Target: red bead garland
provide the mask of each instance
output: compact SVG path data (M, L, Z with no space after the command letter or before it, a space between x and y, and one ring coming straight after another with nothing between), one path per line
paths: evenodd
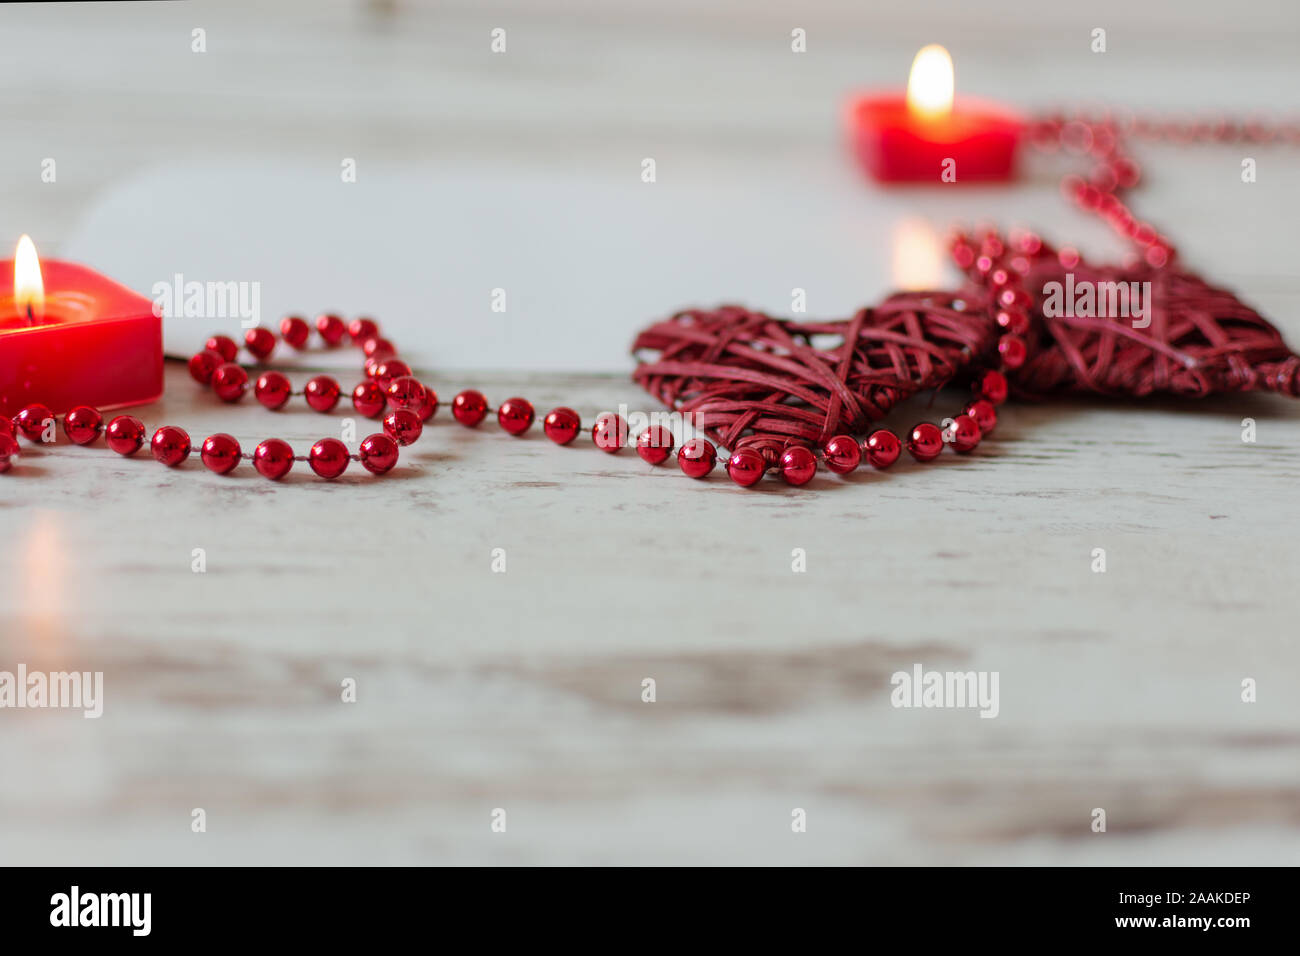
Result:
M298 316L287 316L280 322L280 333L285 342L295 349L302 349L308 341L310 333L310 328L305 320Z
M346 447L340 440L332 438L324 438L317 441L310 450L308 458L310 467L319 476L328 479L333 479L342 475L346 469L350 460L350 456Z
M110 449L124 456L134 455L143 445L145 430L143 423L137 418L127 415L116 416L109 424L105 434L106 443Z
M254 388L255 396L260 403L269 410L276 410L281 408L288 402L292 390L291 385L287 377L277 371L268 371L259 376Z
M247 389L248 379L247 372L231 360L216 369L213 374L211 383L213 390L221 400L232 403L242 399Z
M425 399L425 390L423 385L411 375L406 374L391 379L385 390L387 404L392 408L405 409L417 409L422 405Z
M750 448L741 448L733 453L728 460L726 467L728 474L735 483L743 487L750 487L761 479L766 470L766 461L760 453Z
M452 403L452 413L458 422L467 427L476 427L486 415L488 408L486 399L480 392L471 389L463 391L455 396Z
M715 446L706 439L694 438L684 442L678 452L678 461L680 470L689 477L699 479L706 477L715 469L717 455Z
M176 467L187 459L191 452L191 441L189 436L183 429L173 426L163 426L156 431L151 441L151 451L155 459L161 463L170 467Z
M318 332L327 345L331 347L336 346L340 343L346 330L345 324L339 316L330 314L322 314L317 317L315 321Z
M53 415L48 406L38 403L34 403L21 409L13 419L13 424L20 433L32 442L40 442L45 432L46 422L51 420Z
M606 413L598 416L592 428L592 435L593 443L603 451L612 454L619 452L626 444L628 439L628 424L621 416L611 413Z
M390 470L396 465L398 458L398 445L386 435L375 434L368 437L361 443L359 457L363 467L375 474L384 474Z
M241 448L237 440L228 434L218 433L207 438L202 445L200 456L204 465L216 474L227 474L237 466L241 458Z
M369 418L375 418L379 416L387 404L387 400L380 386L373 381L363 381L354 388L351 398L354 408L363 416Z
M318 315L314 326L327 347L341 343L345 334L366 353L366 377L351 392L353 408L367 417L382 418L383 431L364 438L354 456L338 438L323 438L313 444L307 456L298 456L283 439L266 439L247 455L233 436L221 432L207 437L199 447L199 460L214 473L226 475L247 458L259 474L273 481L286 477L296 461L306 461L317 476L330 480L344 475L351 461L358 461L370 474L383 475L397 465L400 448L416 443L439 406L436 392L419 381L371 319L345 324L337 315ZM803 486L815 477L821 460L833 474L849 474L865 462L880 470L894 464L903 445L892 432L879 428L861 443L850 435L835 435L819 450L793 440L780 450L739 447L726 459L726 472L737 485L751 486L773 469L791 486ZM987 371L974 385L975 398L941 428L926 422L915 427L906 446L918 460L931 461L946 442L960 452L969 452L996 423L995 403L1005 397L1006 380L999 372ZM215 334L188 363L189 374L225 402L239 402L248 390L249 372L235 361L239 349L230 337ZM118 415L105 427L102 415L94 408L79 405L63 416L63 428L71 442L89 446L103 433L109 448L127 457L139 451L147 435L143 422L130 415ZM296 394L319 413L335 410L343 393L336 378L317 374L297 393L286 374L268 368L258 374L252 390L259 403L271 410L283 409ZM39 442L53 417L48 408L35 402L20 411L12 420L0 418L0 471L7 470L18 453L17 433ZM153 458L170 467L180 467L194 450L188 432L168 424L155 430L149 443ZM716 467L719 452L712 442L700 437L686 439L676 454L681 473L696 479L706 478ZM636 437L636 453L649 464L663 464L677 447L672 429L654 424ZM594 446L613 454L629 443L628 424L620 415L606 412L597 417L590 431ZM526 399L512 396L494 410L503 432L523 436L536 420L534 406ZM561 406L549 411L541 423L548 439L563 446L572 443L582 430L581 418L573 409ZM483 393L467 388L452 399L452 414L463 425L476 428L491 410ZM306 348L312 328L300 316L287 316L280 324L281 335L292 348ZM245 334L245 345L256 360L271 355L278 341L270 330L258 328Z
M981 430L975 419L971 416L964 413L953 418L944 430L943 437L944 441L952 446L956 452L964 454L971 452L979 443L981 439Z
M503 402L498 410L498 421L503 430L512 435L519 436L525 433L531 426L534 420L535 412L533 406L525 399L514 397Z
M662 464L671 454L675 444L675 439L670 430L661 426L654 426L645 430L637 439L636 448L637 454L645 461L653 465Z
M390 412L383 421L384 433L402 446L412 445L421 435L423 428L423 424L417 413L405 408L398 408Z
M817 469L817 463L814 455L807 447L800 445L795 445L788 448L781 456L780 465L781 476L786 483L797 487L808 483L815 476Z
M862 449L858 443L851 435L839 435L833 437L828 441L823 450L824 456L828 469L837 474L849 474L858 468L862 458Z
M286 442L280 439L269 439L260 443L256 448L253 455L254 468L263 476L271 480L280 480L291 470L295 459L292 447Z
M894 433L884 429L880 429L873 432L863 444L863 452L866 459L874 468L882 470L890 467L897 461L901 454L902 444Z
M340 399L341 391L339 384L329 376L321 375L313 378L307 382L304 388L304 397L309 406L317 412L328 413L336 407Z
M12 464L13 459L20 456L20 448L16 439L10 434L0 431L0 473L8 472Z
M918 462L927 462L937 458L942 450L944 442L941 429L932 423L922 422L913 427L906 443L907 450Z
M97 410L88 406L77 406L70 410L64 417L64 430L69 439L79 445L87 445L96 441L104 429L102 414Z
M566 407L559 407L548 413L543 421L543 430L546 436L557 444L566 445L572 442L577 436L581 430L581 419L575 411Z

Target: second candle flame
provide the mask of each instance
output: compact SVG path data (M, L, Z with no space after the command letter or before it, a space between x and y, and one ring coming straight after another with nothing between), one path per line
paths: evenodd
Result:
M43 320L45 309L44 286L38 257L34 244L28 235L23 234L18 243L14 260L14 297L15 307L20 317L35 323Z
M924 47L917 53L912 64L907 87L907 105L912 113L927 119L938 119L951 113L954 96L954 72L952 60L947 50L941 45L933 44Z

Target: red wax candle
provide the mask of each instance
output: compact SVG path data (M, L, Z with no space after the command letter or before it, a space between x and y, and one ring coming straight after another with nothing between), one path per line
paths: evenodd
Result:
M860 161L875 179L884 182L982 182L1006 180L1014 177L1016 150L1024 121L1013 112L997 104L966 97L953 98L951 61L942 47L928 47L917 53L906 93L867 94L850 102L848 118L850 141Z
M39 264L36 282L43 276L45 285L43 315L38 291L14 287L14 261L0 262L0 414L10 417L29 403L40 402L59 414L80 403L106 409L155 401L163 392L162 324L150 300L81 265L52 260Z

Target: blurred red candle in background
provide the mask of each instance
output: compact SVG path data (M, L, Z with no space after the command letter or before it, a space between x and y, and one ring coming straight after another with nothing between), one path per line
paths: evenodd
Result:
M162 322L150 300L81 265L53 260L40 264L30 239L23 235L13 261L0 262L0 414L11 416L30 403L40 402L59 414L80 403L106 409L155 401L163 392Z
M874 178L882 182L983 182L1007 180L1014 177L1016 150L1023 122L1013 111L997 104L967 97L955 98L952 61L943 46L931 45L920 50L913 62L906 93L869 94L851 101L848 113L849 138L860 161Z

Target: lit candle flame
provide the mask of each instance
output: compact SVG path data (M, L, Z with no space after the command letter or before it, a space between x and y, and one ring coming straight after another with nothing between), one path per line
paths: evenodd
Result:
M14 296L15 306L19 316L33 323L38 322L43 318L45 310L44 285L39 260L34 244L28 235L24 234L19 240L14 259Z
M951 112L954 95L954 73L952 60L947 50L941 45L932 44L921 48L914 58L909 76L906 99L909 109L912 113L927 119L941 118Z

